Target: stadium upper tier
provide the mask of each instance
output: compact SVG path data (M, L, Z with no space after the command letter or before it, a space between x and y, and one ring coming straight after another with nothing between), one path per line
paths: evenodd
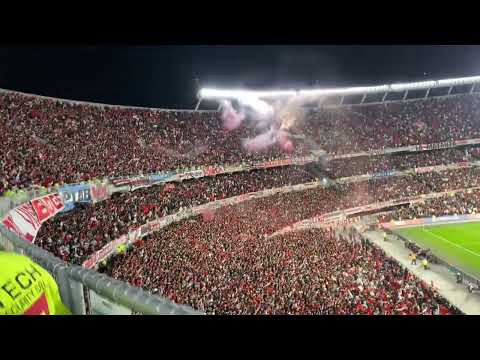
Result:
M242 148L241 139L252 135L256 130L244 127L230 132L224 130L216 112L174 111L108 106L72 102L5 91L0 93L0 142L2 149L0 156L0 194L10 187L27 187L33 185L50 185L54 183L72 183L93 178L109 177L212 164L233 164L245 161L267 160L285 156L278 147L272 147L267 152L248 154ZM480 104L480 100L477 94L442 98L433 98L416 101L310 110L304 122L296 125L296 131L317 143L330 154L340 154L392 147L480 137L480 120L477 116ZM305 154L307 149L298 143L295 150L298 155Z

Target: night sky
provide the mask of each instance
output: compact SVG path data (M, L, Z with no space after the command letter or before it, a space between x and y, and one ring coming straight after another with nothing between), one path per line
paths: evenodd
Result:
M480 46L406 46L402 45L386 46L380 45L358 46L306 46L262 46L258 45L214 46L161 45L163 46L149 46L115 47L111 46L43 47L28 48L18 47L0 47L0 88L8 89L56 97L113 104L190 109L195 105L196 77L202 87L295 88L317 86L333 87L337 86L368 85L475 75L480 75Z

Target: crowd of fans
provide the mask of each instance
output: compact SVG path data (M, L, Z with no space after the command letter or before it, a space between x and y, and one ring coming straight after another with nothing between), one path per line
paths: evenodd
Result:
M393 220L409 220L421 218L425 218L435 216L462 215L477 214L480 209L480 190L469 190L451 194L447 194L443 196L434 198L426 199L423 202L411 204L410 206L402 207L390 213L383 215L378 219L382 222L387 222Z
M333 178L337 178L368 174L379 174L396 170L404 170L432 166L443 165L465 161L470 158L468 151L473 148L466 148L462 149L456 148L449 149L428 151L424 151L416 153L408 153L373 156L364 156L342 159L331 160L328 165L328 169L327 173Z
M280 194L219 209L210 217L198 216L170 226L138 242L130 253L114 258L106 271L113 276L209 313L235 314L248 313L275 314L285 313L306 314L424 314L453 312L436 293L378 250L363 241L357 243L352 234L339 233L335 230L312 230L269 238L270 234L297 221L336 210L424 194L480 186L477 168L464 168L449 171L421 173L396 177L380 176L370 180ZM275 146L265 152L248 154L242 148L241 139L255 135L255 129L242 127L233 131L225 131L216 112L162 111L78 104L8 92L0 94L0 141L3 150L0 154L0 195L8 189L76 182L106 176L112 177L205 165L271 160L286 156ZM314 181L315 177L300 167L283 167L265 170L216 176L142 189L129 193L115 194L111 199L92 205L77 205L75 210L59 215L42 224L35 243L66 261L80 264L91 254L130 230L149 221L196 205L264 189ZM400 103L334 108L311 111L298 129L332 155L392 147L480 137L480 120L476 117L480 104L478 95ZM408 154L354 158L331 161L327 173L334 178L452 163L480 157L478 148L448 149ZM400 209L382 220L477 212L478 191L426 201L422 204ZM306 154L307 148L298 146L295 154Z
M305 134L313 138L330 154L352 153L362 151L419 144L428 144L461 139L478 138L480 134L480 120L477 115L480 110L480 97L476 94L444 98L433 98L417 101L330 108L312 110L307 119L303 130Z
M426 173L422 175L423 182L431 188L431 192L440 192L471 187L475 187L480 186L480 169L476 167L471 168L454 169L447 171Z
M231 131L225 131L217 112L163 111L89 105L32 96L11 92L0 92L0 142L4 150L0 155L0 194L9 188L75 182L96 177L117 176L204 165L238 163L248 161L269 160L285 156L276 145L262 153L247 153L242 149L241 139L255 135L255 129L244 127ZM303 123L297 129L331 154L348 153L390 147L478 137L480 133L479 121L476 116L480 102L476 94L444 99L429 99L412 102L337 108L311 111ZM305 154L308 149L297 140L296 154Z
M238 163L249 161L272 160L280 156L277 148L257 154L249 154L242 151L241 139L250 136L253 129L243 128L232 131L225 131L216 112L160 111L76 104L14 93L0 93L0 142L5 150L0 153L0 194L10 187L22 188L33 184L47 186L56 183L71 183L98 177L114 177L128 174L151 173L163 170L205 165Z
M141 189L133 192L115 194L111 199L92 205L77 205L76 210L53 218L42 224L35 243L67 261L81 263L90 255L108 243L131 230L153 219L177 212L185 208L213 201L264 189L314 181L314 177L301 168L287 167L243 173L210 177L182 183L164 185ZM333 211L394 199L399 199L439 191L476 186L478 177L475 169L462 169L451 173L452 183L444 183L442 177L425 174L379 178L361 182L341 184L325 188L317 188L272 196L254 201L260 208L270 209L272 221L257 231L262 234L269 234L296 221ZM279 208L288 209L288 219L280 223L276 223ZM433 178L441 184L434 186L431 182ZM240 211L245 211L241 204L236 208Z
M313 176L301 167L292 166L253 171L246 173L236 173L228 175L218 175L214 177L207 177L195 180L169 184L140 189L133 192L115 194L108 200L92 205L77 204L76 209L68 213L58 215L43 224L36 238L36 243L67 261L81 263L85 258L111 241L126 233L132 228L142 225L151 220L174 213L188 207L199 205L209 202L264 189L310 182L316 180Z
M458 312L432 289L378 249L363 241L358 241L353 234L340 234L332 229L319 229L290 233L270 238L261 236L257 230L270 221L267 211L250 204L255 211L239 212L233 207L222 209L212 221L207 223L198 217L170 227L138 243L127 254L116 257L101 270L116 278L144 288L151 292L165 296L177 303L186 304L209 314L448 314Z

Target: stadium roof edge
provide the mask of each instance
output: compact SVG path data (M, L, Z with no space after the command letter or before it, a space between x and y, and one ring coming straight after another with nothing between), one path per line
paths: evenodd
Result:
M301 95L307 96L348 95L369 94L376 93L399 92L410 90L420 90L443 87L448 87L466 85L472 85L480 82L480 76L466 77L405 83L399 83L387 85L334 88L316 89L265 91L261 91L241 89L225 89L203 88L199 91L199 98L204 99L213 99L236 98L244 96L254 96L260 98L270 98L286 96Z
M171 109L161 108L143 107L124 105L107 104L94 102L82 101L60 98L53 97L35 94L27 93L19 91L0 88L0 93L14 93L38 98L43 99L53 100L74 105L87 105L91 106L112 108L127 109L133 109L149 111L175 112L197 112L195 111L204 112L215 112L210 110L204 110L182 109Z

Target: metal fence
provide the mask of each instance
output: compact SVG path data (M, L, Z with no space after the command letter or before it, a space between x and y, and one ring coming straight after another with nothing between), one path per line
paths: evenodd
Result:
M21 239L0 224L0 248L9 251L13 251L27 256L40 265L54 277L58 285L62 301L75 315L117 313L130 313L150 315L201 315L202 313L183 305L178 305L164 298L149 293L141 289L86 268L68 264L42 249ZM97 303L103 303L106 309L114 307L124 311L98 311ZM103 301L98 301L94 304L89 303L92 292Z

